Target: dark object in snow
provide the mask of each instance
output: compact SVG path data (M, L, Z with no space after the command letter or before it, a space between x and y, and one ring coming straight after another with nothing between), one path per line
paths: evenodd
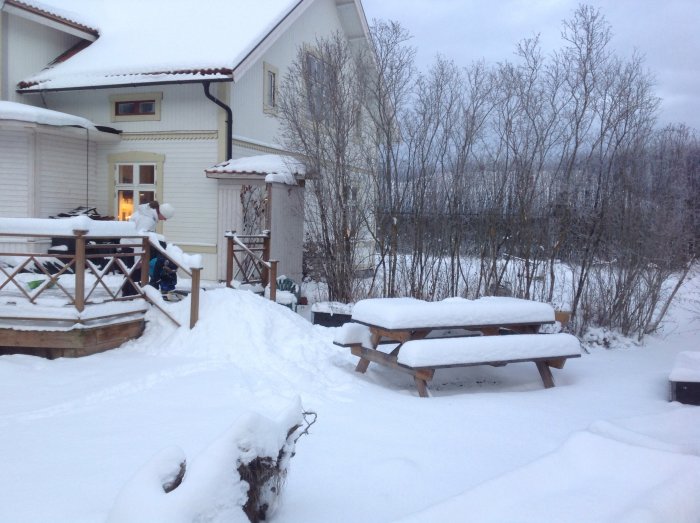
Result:
M54 216L49 217L55 219L63 218L67 218L79 216L87 216L92 219L101 221L106 220L112 220L116 219L112 216L103 216L99 214L95 208L91 208L80 206L66 212L61 212Z
M351 314L332 313L326 312L319 312L313 311L313 324L321 325L327 327L338 327L342 325L351 321Z
M670 401L677 401L684 404L693 405L700 405L700 382L680 382L671 381L670 384L671 390Z

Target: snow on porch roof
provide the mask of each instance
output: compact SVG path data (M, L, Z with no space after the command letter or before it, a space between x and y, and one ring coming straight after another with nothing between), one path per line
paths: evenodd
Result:
M84 118L56 111L13 102L4 101L0 101L0 120L13 120L53 126L67 126L78 127L98 131L94 124L88 120Z
M86 48L63 62L56 64L25 80L18 85L25 92L47 90L72 89L121 85L232 79L234 69L296 8L308 0L209 0L197 7L189 0L57 0L41 0L49 6L54 5L83 15L87 19L99 21L100 37Z
M305 174L305 166L295 158L288 156L267 154L234 159L223 162L205 170L207 177L216 178L227 178L248 175L256 175L265 176L266 183L281 183L289 185L297 185L297 178L303 178Z

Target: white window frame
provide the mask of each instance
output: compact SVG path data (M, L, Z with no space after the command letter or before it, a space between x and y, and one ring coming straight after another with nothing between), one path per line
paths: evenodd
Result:
M277 68L268 63L264 62L263 65L263 113L276 115L278 111L278 93L279 73Z
M110 214L118 219L122 218L118 215L118 190L134 190L134 210L139 205L138 191L142 189L150 192L154 192L154 196L157 201L162 202L163 192L163 168L166 156L155 153L151 153L138 151L133 152L117 153L108 156L109 170L110 175L108 179L109 186L108 191L110 206ZM119 165L131 165L135 166L148 165L154 166L154 184L142 184L138 183L138 174L135 173L134 182L130 184L123 184L119 183ZM160 221L157 228L157 232L162 232L162 226Z

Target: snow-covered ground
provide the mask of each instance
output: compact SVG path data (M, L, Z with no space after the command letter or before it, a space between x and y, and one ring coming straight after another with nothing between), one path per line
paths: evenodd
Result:
M168 446L179 445L189 460L202 453L241 416L252 411L275 419L300 397L304 408L319 415L309 434L298 441L280 507L271 520L285 523L421 521L580 522L700 522L700 408L668 402L668 378L678 352L700 349L699 310L685 307L700 290L700 278L685 285L683 302L672 311L661 334L648 338L644 346L610 350L596 348L554 371L557 387L545 390L534 364L515 364L500 368L476 367L438 371L431 385L432 398L418 398L411 376L372 364L364 376L354 372L356 358L331 343L335 330L312 325L290 310L243 291L221 289L206 291L201 296L200 322L193 330L179 329L152 310L144 337L112 351L79 359L48 360L26 356L0 356L0 522L105 522L122 488L143 465ZM187 325L189 300L167 306Z

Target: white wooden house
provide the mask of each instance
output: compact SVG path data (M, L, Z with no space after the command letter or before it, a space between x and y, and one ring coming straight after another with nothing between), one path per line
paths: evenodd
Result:
M368 30L360 0L209 0L201 5L183 0L40 0L0 0L0 99L6 102L0 109L0 216L44 217L82 205L98 208L99 213L125 219L135 205L154 199L174 205L176 216L162 225L162 232L185 251L203 255L206 279L223 278L224 231L243 230L242 191L249 191L250 179L234 165L230 170L212 168L228 160L261 155L284 155L276 142L279 124L276 114L276 88L301 46L339 30L356 46L368 45ZM275 224L304 219L287 208L272 223L272 258L295 260L281 270L294 278L300 278L300 254L287 252L297 232L275 234ZM273 177L270 182L273 203L287 200L288 205L302 200L291 188ZM22 119L10 116L21 112L16 104L34 107ZM303 188L303 177L296 176L297 188ZM41 108L60 113L42 113Z

